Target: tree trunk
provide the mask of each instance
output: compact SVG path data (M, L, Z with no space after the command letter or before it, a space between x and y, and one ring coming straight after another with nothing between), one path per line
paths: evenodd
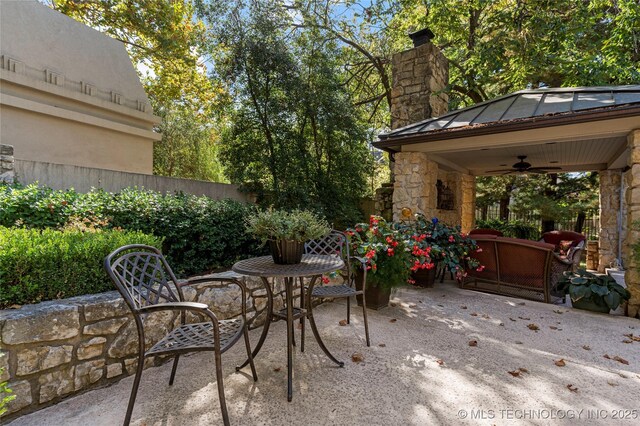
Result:
M586 213L583 211L579 211L577 217L576 222L574 228L574 232L581 233L583 232L583 229L586 218Z
M488 216L488 206L486 205L481 207L481 219L484 221L486 221Z
M509 216L509 209L510 197L506 198L501 198L499 204L499 210L500 220L506 222L508 222Z
M555 172L547 175L549 179L549 184L544 192L545 197L549 199L556 200L556 192L555 187L557 184L558 176ZM543 218L541 222L542 233L553 231L555 228L555 220L552 218Z

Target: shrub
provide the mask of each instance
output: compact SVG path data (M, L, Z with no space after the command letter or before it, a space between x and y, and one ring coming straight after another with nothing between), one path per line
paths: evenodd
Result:
M118 247L129 244L144 244L160 247L163 239L135 231L106 230L97 232L83 232L75 230L64 231L49 229L40 230L0 227L0 308L15 304L24 304L113 290L114 286L103 269L102 263L105 256Z
M237 259L262 254L258 242L245 232L245 219L256 212L256 207L250 204L229 200L214 200L203 196L199 197L185 194L167 195L144 189L125 189L119 193L113 194L98 189L85 194L80 194L73 191L56 191L33 184L25 187L17 186L5 186L0 192L0 225L43 229L47 227L60 227L77 218L95 217L99 221L107 221L106 227L139 231L164 238L162 249L176 274L183 277L231 265Z
M523 239L537 240L541 237L539 228L519 220L515 220L510 222L505 222L498 219L491 219L489 220L476 220L476 228L493 229L503 232L504 236Z

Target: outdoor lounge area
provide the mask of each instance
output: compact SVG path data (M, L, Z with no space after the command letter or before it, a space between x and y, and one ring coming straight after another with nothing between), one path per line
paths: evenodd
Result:
M622 424L637 424L637 410L633 402L640 400L640 366L637 355L640 342L626 343L629 334L640 335L639 321L621 316L605 316L548 304L462 290L453 282L447 281L432 289L399 288L392 299L393 306L383 310L369 312L372 346L366 347L362 316L354 315L349 326L340 326L339 320L345 318L345 302L325 303L316 309L317 322L326 344L345 365L342 369L330 361L313 341L308 341L304 354L295 349L294 398L289 404L286 395L286 377L285 322L275 322L262 350L255 360L259 380L254 383L249 371L235 372L234 367L247 357L242 345L237 345L224 356L224 378L231 423L278 425L302 422L313 425L333 424L372 425L477 424L547 423L574 424L578 419L593 424L611 424L613 418L628 418ZM214 378L215 370L212 352L183 356L174 386L168 386L172 363L145 369L132 419L135 425L222 424ZM70 398L56 405L19 418L10 425L112 425L122 423L133 376L111 385ZM251 332L252 342L258 339L259 329Z

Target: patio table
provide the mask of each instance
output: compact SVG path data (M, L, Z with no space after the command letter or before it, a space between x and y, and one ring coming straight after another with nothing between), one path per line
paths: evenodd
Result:
M257 356L267 336L271 322L283 319L287 321L287 358L288 380L288 401L292 401L292 372L293 364L292 355L294 340L294 320L308 317L315 338L321 348L330 359L341 367L345 364L336 359L325 346L318 332L313 316L312 309L297 308L293 306L293 290L298 277L311 277L307 295L311 295L316 281L322 274L332 272L340 269L344 266L344 262L336 256L320 255L303 255L301 264L283 265L275 264L271 256L265 256L243 260L233 265L232 270L239 274L259 277L263 280L267 295L267 316L261 336L253 352L253 358ZM273 312L273 293L269 279L270 278L283 278L285 283L285 307L281 311ZM303 321L301 351L304 351L304 323ZM243 365L239 366L237 370L247 365L248 359ZM308 298L306 306L311 306L309 296Z

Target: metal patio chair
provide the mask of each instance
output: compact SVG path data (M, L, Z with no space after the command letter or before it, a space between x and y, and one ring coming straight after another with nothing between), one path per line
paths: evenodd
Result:
M304 254L328 255L341 257L345 264L344 270L340 271L345 283L340 285L330 286L314 286L311 294L307 296L310 305L307 309L312 310L311 302L313 298L335 299L336 298L346 298L347 302L347 324L350 324L351 302L351 296L362 295L362 305L366 339L367 346L370 346L370 340L366 306L364 294L364 284L362 290L357 290L355 284L355 272L351 267L351 260L365 264L367 263L361 258L349 256L349 246L347 236L342 232L333 230L326 236L316 240L310 240L305 243ZM305 300L305 287L301 278L301 307ZM304 318L301 318L303 334L301 335L302 344L301 348L304 348ZM310 321L313 321L313 315L310 315Z
M132 312L137 328L139 341L138 348L138 364L124 422L127 426L130 422L146 357L162 355L174 355L174 360L169 385L173 384L180 355L185 353L199 351L214 351L215 357L217 386L224 425L230 425L224 394L221 354L225 352L243 336L254 381L258 381L251 351L246 323L246 287L241 281L233 279L224 279L238 285L242 292L242 318L219 320L206 304L193 302L185 302L181 287L190 283L186 281L178 281L161 252L153 247L142 245L128 245L117 249L107 256L104 261L105 269ZM149 350L145 349L145 320L146 314L160 311L180 311L180 325L155 344ZM186 310L206 319L204 322L186 324Z

